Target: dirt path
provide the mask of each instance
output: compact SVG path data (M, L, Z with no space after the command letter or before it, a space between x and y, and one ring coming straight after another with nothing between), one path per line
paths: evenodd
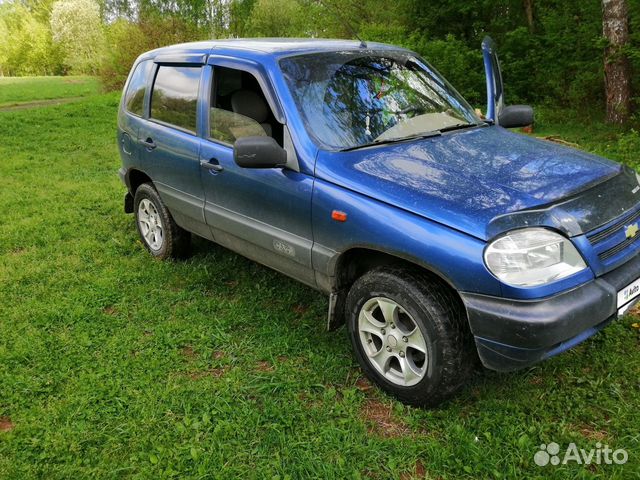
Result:
M0 105L0 112L37 108L41 107L54 105L58 105L75 102L87 98L84 96L77 96L75 97L70 97L54 99L42 100Z

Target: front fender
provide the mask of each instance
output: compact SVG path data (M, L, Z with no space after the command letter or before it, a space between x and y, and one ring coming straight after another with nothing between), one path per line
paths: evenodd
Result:
M488 295L501 295L500 284L487 270L483 261L484 242L476 238L451 228L320 179L316 179L314 188L312 213L314 234L314 243L312 258L314 269L322 276L326 276L326 289L331 291L335 289L338 260L341 254L353 248L366 248L399 257L434 272L457 290ZM348 214L345 222L332 219L334 209Z

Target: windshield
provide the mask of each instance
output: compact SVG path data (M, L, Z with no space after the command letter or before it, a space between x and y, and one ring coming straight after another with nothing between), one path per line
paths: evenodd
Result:
M313 136L321 147L331 149L350 149L374 143L405 139L441 130L478 124L480 121L466 101L435 71L424 61L408 52L398 51L373 52L369 51L348 51L298 55L281 59L280 66L309 134Z

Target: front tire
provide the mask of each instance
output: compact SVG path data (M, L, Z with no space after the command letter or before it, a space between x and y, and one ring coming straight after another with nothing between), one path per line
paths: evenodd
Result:
M154 187L148 183L144 183L137 188L134 198L134 209L137 229L143 244L154 257L161 259L184 257L188 252L190 244L190 233L186 231L177 225Z
M462 306L454 293L439 281L419 271L401 268L385 267L372 270L355 281L349 292L346 300L348 332L357 358L365 374L383 389L405 403L416 406L435 406L448 398L462 386L474 367L476 357Z

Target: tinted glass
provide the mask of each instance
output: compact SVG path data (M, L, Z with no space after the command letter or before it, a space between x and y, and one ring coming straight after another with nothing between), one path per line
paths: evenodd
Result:
M271 121L272 115L262 90L256 77L250 73L242 70L216 66L214 73L214 80L210 113L210 138L232 145L239 138L250 136L265 136L274 134Z
M141 116L143 115L143 105L149 71L153 65L151 59L138 64L135 69L130 81L125 94L125 109L134 114Z
M462 124L476 124L479 120L464 99L436 72L423 61L408 52L369 52L332 52L294 56L281 60L280 65L298 109L302 116L308 131L322 146L333 149L351 148L377 141L404 138Z
M151 117L156 119L195 133L196 129L197 107L198 92L201 67L186 67L160 66L154 84L151 103Z
M249 117L223 109L217 108L211 108L210 111L211 138L227 143L232 144L239 138L250 136L267 136L266 132L263 126L255 120Z

